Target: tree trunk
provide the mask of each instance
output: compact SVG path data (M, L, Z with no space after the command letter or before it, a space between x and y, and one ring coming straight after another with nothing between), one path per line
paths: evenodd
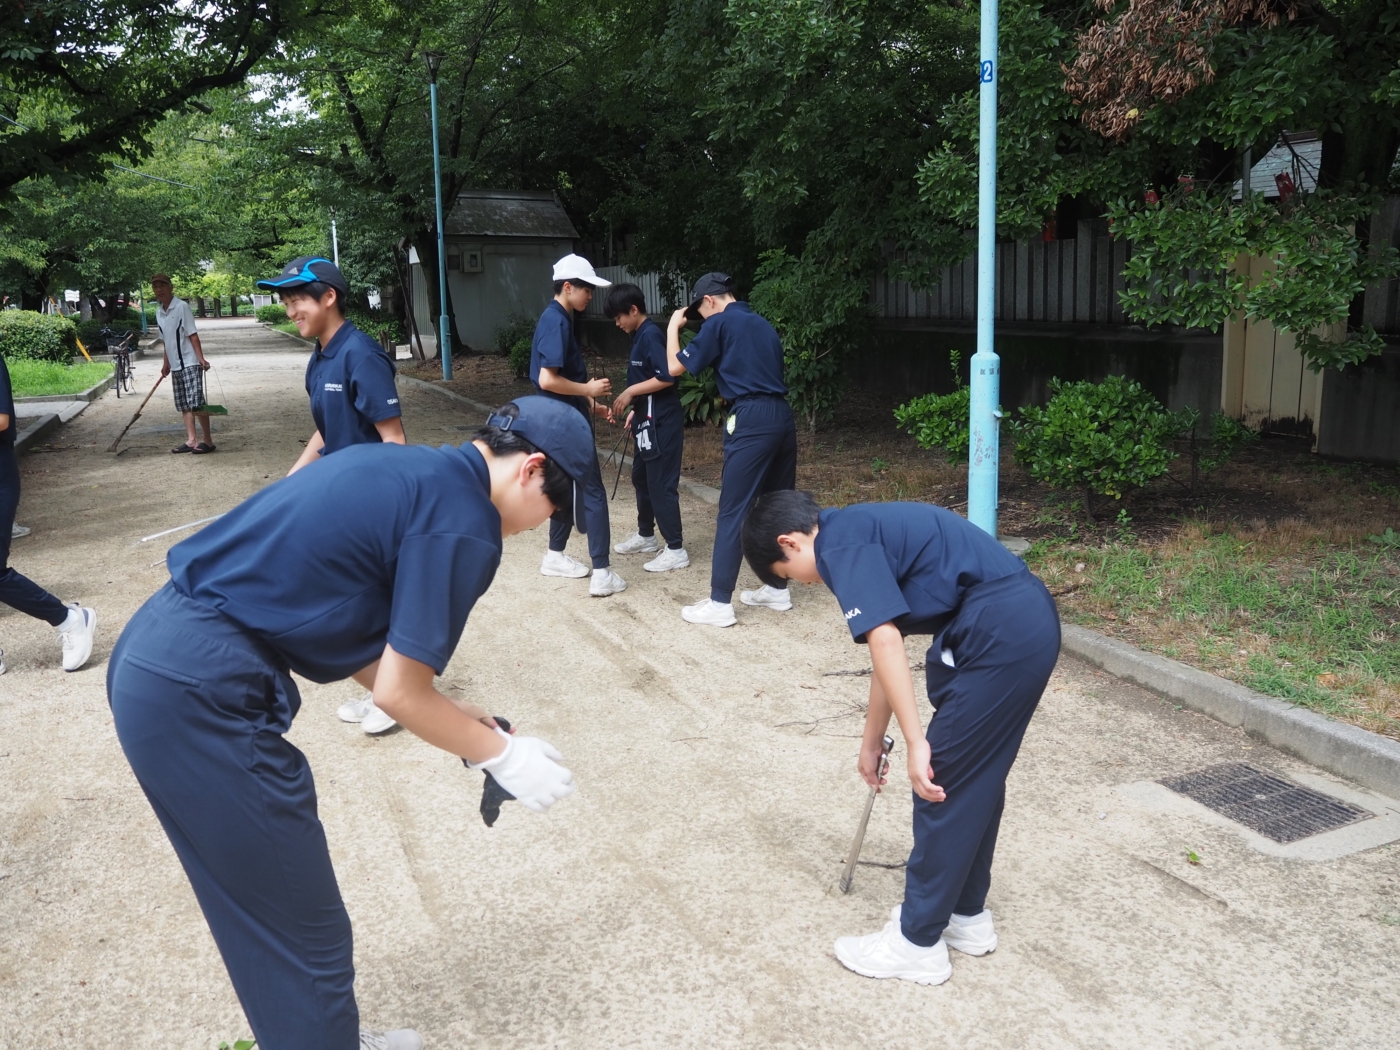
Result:
M436 233L432 230L424 228L416 231L413 243L418 255L428 300L429 312L433 325L432 335L436 338L440 330L439 317L441 310L439 290L438 258ZM449 285L447 309L451 353L455 356L465 348L457 328Z
M1083 490L1083 499L1086 516L1091 523L1096 521L1093 509L1093 493L1089 484L1085 483Z
M238 308L238 295L235 293L230 295L230 317L239 317Z

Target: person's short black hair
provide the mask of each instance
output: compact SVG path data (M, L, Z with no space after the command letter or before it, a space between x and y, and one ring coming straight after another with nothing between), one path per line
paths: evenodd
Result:
M308 295L314 298L319 302L328 290L336 292L335 306L342 316L345 317L345 308L344 297L340 290L328 284L317 281L286 289L281 292L283 299L288 295Z
M557 296L562 293L565 285L568 284L576 288L588 288L591 290L596 290L588 282L577 279L568 279L564 280L558 280L553 282L553 294Z
M546 455L544 466L544 493L557 510L555 515L570 520L573 510L573 481L558 463ZM478 429L473 436L473 440L482 441L495 455L502 456L520 452L530 455L542 450L512 430L506 430L487 424ZM519 417L519 409L514 403L509 403L496 409L493 414L515 419Z
M641 288L633 283L617 283L608 290L604 306L605 317L612 319L618 316L628 315L634 305L643 315L647 313L645 297Z
M786 581L772 572L772 565L788 560L777 540L779 536L794 533L811 534L817 526L820 507L810 492L795 490L779 490L762 495L751 505L742 527L742 547L745 558L753 572L765 584L779 588L786 587Z

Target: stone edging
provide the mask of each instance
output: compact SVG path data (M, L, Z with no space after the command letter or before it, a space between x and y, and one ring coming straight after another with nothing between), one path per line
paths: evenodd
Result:
M1269 744L1389 797L1400 798L1400 743L1259 693L1223 678L1141 649L1087 628L1067 624L1062 626L1062 650L1118 677L1233 726L1239 726ZM397 382L448 397L480 413L490 413L491 407L427 382L400 375ZM717 506L719 490L682 477L680 487L702 501ZM611 454L599 452L605 463L616 463ZM620 456L624 466L631 463L631 456Z
M493 407L466 397L426 381L407 376L397 375L396 381L413 389L423 389L454 400L484 415L494 411ZM679 483L679 488L693 497L716 507L719 501L719 489L682 477ZM598 452L604 464L615 464L620 457L623 466L630 466L632 457L620 454Z
M15 404L29 404L47 402L94 401L114 385L115 381L115 373L84 391L71 394L43 395L14 398Z
M1231 681L1083 627L1063 625L1061 649L1120 678L1233 726L1238 726L1267 743L1391 798L1400 798L1400 742L1256 692Z

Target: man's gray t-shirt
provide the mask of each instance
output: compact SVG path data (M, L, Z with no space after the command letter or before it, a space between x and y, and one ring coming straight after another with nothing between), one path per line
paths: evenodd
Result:
M197 332L194 315L187 302L178 298L172 298L169 308L157 308L156 321L164 341L166 358L171 371L180 371L185 365L196 366L198 362L190 337Z

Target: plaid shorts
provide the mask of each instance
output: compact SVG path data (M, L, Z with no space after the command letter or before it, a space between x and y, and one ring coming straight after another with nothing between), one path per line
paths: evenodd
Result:
M197 363L170 373L173 387L175 407L181 413L193 411L205 405L204 380L203 370Z

